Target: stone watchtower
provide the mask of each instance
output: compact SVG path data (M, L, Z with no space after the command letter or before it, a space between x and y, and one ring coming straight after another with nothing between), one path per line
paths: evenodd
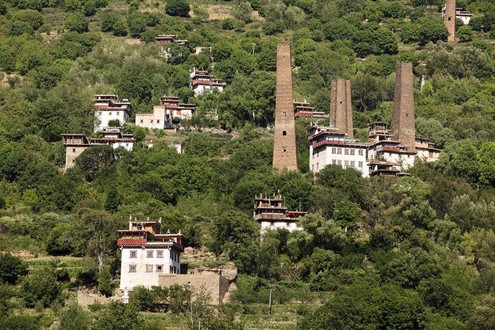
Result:
M456 37L455 32L456 10L456 0L446 0L445 6L444 17L444 23L449 33L448 40L447 38L448 42L450 42L455 41Z
M295 126L292 86L292 73L291 66L290 45L286 44L279 44L277 48L276 95L275 126L273 157L273 170L282 170L286 169L292 171L298 171L297 162L296 149Z
M351 84L349 80L338 79L340 80L332 80L331 85L330 121L330 127L337 128L338 133L346 133L348 138L353 138L353 123L351 97Z
M396 80L395 87L394 104L392 118L392 139L399 142L410 152L415 152L415 126L414 103L413 74L412 63L398 63L396 69Z

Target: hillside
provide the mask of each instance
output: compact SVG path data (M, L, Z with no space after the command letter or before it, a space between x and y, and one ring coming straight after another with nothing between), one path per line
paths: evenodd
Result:
M0 0L0 252L0 329L167 329L173 324L180 328L237 329L486 329L495 328L495 222L495 3L490 0L458 0L456 6L473 14L468 25L456 20L457 42L447 42L448 32L441 19L442 0L323 0L247 1L179 0ZM329 165L315 176L309 171L308 120L296 120L298 172L272 172L276 50L280 42L292 45L294 99L309 102L317 111L329 113L331 80L350 79L355 138L366 141L368 125L375 122L391 123L396 62L413 62L416 135L430 139L442 151L439 161L430 165L419 161L402 177L378 176L364 179L357 171ZM235 261L239 274L229 304L209 307L206 298L183 287L167 290L141 290L131 293L131 304L92 304L88 310L76 305L78 292L98 292L119 301L120 252L115 231L127 228L129 216L139 219L160 219L163 230L184 233L186 246L196 249L201 257L190 261L189 269L222 266L227 260ZM82 133L97 138L93 131L95 120L94 97L99 94L117 94L131 103L135 111L123 130L137 138L132 151L94 146L80 155L72 168L64 172L65 150L62 139L63 133ZM255 195L281 193L287 209L309 211L299 222L305 231L269 231L261 240L258 225L252 218ZM163 96L176 96L185 104L197 105L192 119L173 119L179 130L148 130L133 124L136 114L150 113ZM196 96L189 86L191 69L206 70L226 83L225 91ZM157 35L174 35L181 41L164 47L154 40ZM186 152L178 153L171 145L181 144ZM268 315L269 291L274 305Z

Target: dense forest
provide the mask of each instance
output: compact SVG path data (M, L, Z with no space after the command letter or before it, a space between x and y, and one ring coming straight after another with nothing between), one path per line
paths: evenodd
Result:
M491 0L458 0L456 5L474 14L468 26L456 21L458 41L449 44L441 16L442 0L235 0L0 0L0 252L0 329L154 329L199 328L222 329L264 328L297 329L495 329L495 80L495 3ZM351 79L355 135L366 141L368 124L377 121L390 122L397 60L413 62L415 77L416 132L444 150L436 164L415 163L408 176L362 178L357 171L329 165L315 177L308 169L307 121L296 122L299 172L274 173L271 168L274 124L276 45L288 41L292 48L295 100L308 100L318 111L329 112L330 80L340 78ZM78 290L91 288L109 297L116 291L120 264L115 230L126 228L129 215L163 219L162 227L184 233L189 247L215 253L208 265L234 261L240 273L230 303L213 309L199 295L192 304L188 288L135 290L128 305L114 302L84 309L73 302ZM163 95L175 95L185 102L197 104L198 112L174 134L144 129L129 123L123 128L137 139L133 152L104 146L87 149L77 160L74 167L64 172L65 153L61 133L94 133L93 95L113 93L132 102L135 113L150 112ZM252 219L254 195L281 192L288 208L310 212L299 220L304 232L270 231L260 240L258 224ZM189 69L202 68L228 83L224 92L195 97L189 86ZM172 45L166 58L154 38L160 34L174 34L189 41L188 46ZM182 155L169 146L171 140L181 141L186 149ZM268 292L273 292L274 314L267 315ZM154 139L154 148L144 148L145 139ZM208 113L218 113L218 120L212 120Z

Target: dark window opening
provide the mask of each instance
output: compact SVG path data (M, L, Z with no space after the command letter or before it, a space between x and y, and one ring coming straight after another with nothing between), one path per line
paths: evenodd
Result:
M288 134L286 133L288 132L284 131L282 132L283 136L286 136Z

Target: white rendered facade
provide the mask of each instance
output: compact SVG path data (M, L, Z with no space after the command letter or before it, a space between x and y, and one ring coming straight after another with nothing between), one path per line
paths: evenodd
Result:
M120 288L123 290L131 290L137 286L143 286L147 288L159 285L159 276L166 274L181 274L180 260L181 260L180 254L183 250L182 243L183 235L179 233L177 234L160 234L161 223L158 221L135 221L129 220L129 230L119 230L118 233L119 238L117 243L121 250L121 273Z
M145 248L134 247L122 248L121 255L121 270L120 289L132 289L137 286L143 286L149 288L159 285L159 276L165 274L180 274L180 253L173 250L168 247L161 246L157 247L146 246Z
M109 127L109 122L113 120L119 120L120 126L129 121L130 115L125 111L121 109L117 109L111 108L113 109L107 109L103 110L101 109L96 111L95 116L96 120L94 130L96 132L102 131L104 128Z
M202 95L206 92L210 92L215 90L222 93L226 84L222 80L218 79L212 78L208 71L202 70L198 70L194 69L190 71L190 75L191 81L190 86L194 93L197 98Z
M109 122L113 120L118 120L121 126L125 123L129 121L131 114L132 110L132 106L130 102L126 99L120 101L117 95L96 95L94 100L95 114L95 118L94 131L97 132L101 131L109 126Z
M401 169L405 170L415 165L414 164L416 153L414 152L407 152L400 149L398 142L388 141L381 141L372 145L369 150L369 160L383 160L388 162L400 164Z
M376 123L371 126L369 138L371 142L363 143L359 143L354 140L347 138L345 134L336 132L331 129L324 127L312 127L308 138L310 141L310 168L313 173L319 172L326 166L331 164L340 166L344 168L353 168L361 172L363 177L367 177L380 174L405 175L405 171L413 166L417 158L426 162L433 162L439 159L440 150L433 147L433 145L426 139L417 138L415 143L416 151L412 152L406 150L399 141L392 141L389 131L384 123Z
M144 127L150 129L159 129L163 130L163 129L171 127L171 121L169 116L167 116L167 112L164 106L153 106L153 113L144 113L136 114L135 122L136 126Z
M289 231L302 230L302 228L297 225L298 218L306 213L301 211L288 211L286 207L283 204L282 196L279 195L267 196L260 195L255 197L255 201L253 217L261 226L261 234L265 233L268 229L274 230L279 229L284 229Z
M354 140L347 139L345 133L338 133L326 128L315 128L310 137L310 168L312 172L316 173L320 171L328 165L337 165L346 168L353 168L360 172L363 177L367 177L370 175L367 161L368 157L368 150L369 144L362 143L358 143Z
M191 87L196 97L197 97L201 96L207 92L210 92L215 90L219 92L223 92L223 85L221 84L215 84L210 81L195 81L195 83Z
M262 234L269 230L285 229L291 232L297 230L302 230L303 228L297 226L297 222L293 221L287 221L287 222L280 220L282 221L260 221L261 227L261 232Z

